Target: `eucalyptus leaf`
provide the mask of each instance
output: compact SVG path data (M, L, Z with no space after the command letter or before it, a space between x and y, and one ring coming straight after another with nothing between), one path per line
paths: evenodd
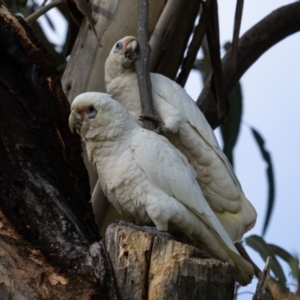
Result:
M272 259L271 264L271 269L273 273L277 279L279 284L283 287L287 286L286 285L286 278L282 268L278 261L272 248L266 243L262 237L255 235L253 235L247 238L246 239L246 243L253 249L258 252L264 261L266 261L266 260L269 255Z
M242 93L240 83L238 83L233 90L229 96L228 100L230 105L229 112L226 120L222 126L221 124L221 131L224 145L223 147L223 151L227 157L233 167L233 150L235 146L238 136L240 128L241 119L242 113Z
M268 227L272 213L274 208L275 196L275 184L273 166L270 153L265 149L265 142L261 135L258 131L253 128L251 128L254 137L258 145L262 155L264 159L267 164L267 168L266 172L267 172L268 185L269 189L268 198L267 210L265 220L263 227L263 230L262 235L264 235Z
M299 260L284 249L278 246L273 244L269 244L275 254L288 263L291 269L292 275L298 282L299 287L300 285L300 277Z

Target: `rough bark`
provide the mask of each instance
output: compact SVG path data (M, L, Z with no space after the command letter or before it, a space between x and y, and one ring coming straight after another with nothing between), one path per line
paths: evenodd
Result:
M139 46L138 56L135 62L135 67L137 75L138 84L139 90L142 115L154 116L154 109L152 95L152 86L150 76L149 68L150 50L148 42L148 25L149 5L148 0L138 0L138 14L137 31L137 35ZM149 130L154 130L156 126L154 122L150 120L143 119L143 127Z
M0 210L8 221L6 230L16 231L20 238L3 234L1 229L0 236L3 266L21 267L26 273L26 263L30 271L30 262L25 260L33 253L41 253L41 261L45 261L55 269L55 273L59 274L68 281L66 289L77 291L77 286L101 299L113 299L115 291L113 277L110 273L109 261L106 256L106 251L102 244L98 244L99 236L94 220L91 206L89 202L89 187L87 173L81 157L81 150L79 137L70 133L68 126L69 104L62 90L59 77L49 57L42 46L36 39L25 22L13 14L3 4L0 8L0 96ZM5 283L7 293L11 293L15 287ZM0 278L7 278L9 273L5 270L0 273ZM29 272L28 277L34 278L44 270L35 274ZM18 265L19 260L25 263L22 267ZM20 292L26 294L21 284ZM43 263L42 268L47 269L47 265ZM11 273L12 281L15 274ZM32 287L27 285L29 292ZM33 296L27 299L37 299ZM61 294L60 299L64 298Z
M165 300L170 299L191 300L195 299L210 300L220 299L224 300L233 298L234 287L233 268L230 264L222 262L209 256L208 254L186 244L180 243L160 234L156 234L143 231L143 227L133 226L121 221L120 223L114 223L109 226L106 232L105 239L105 243L111 260L117 282L118 289L123 300L132 299L138 300L146 299L153 300L158 299Z
M95 276L90 282L86 280L82 280L80 263L84 263L91 266L92 261L94 264L94 275L102 276L111 268L101 261L97 263L97 259L101 258L98 253L102 255L105 250L103 243L95 243L87 250L84 259L77 259L78 266L78 270L71 275L65 272L62 272L60 268L51 264L39 250L30 243L26 241L14 230L14 227L0 211L0 300L17 299L25 300L34 299L49 299L58 300L63 299L67 300L98 299L118 299L116 289L112 286L113 282L106 273L106 290L108 295L106 296L96 290L94 286ZM68 254L65 258L68 259ZM100 267L97 271L97 266Z
M284 6L276 10L267 16L249 30L240 38L238 46L236 61L236 69L232 69L231 58L231 50L228 51L222 61L223 78L225 94L228 97L240 78L256 60L270 48L285 38L294 33L300 31L300 3L298 0L297 2ZM197 104L206 117L212 128L216 128L221 124L221 120L219 119L217 107L212 90L211 81L211 75L206 82L204 87L197 101Z

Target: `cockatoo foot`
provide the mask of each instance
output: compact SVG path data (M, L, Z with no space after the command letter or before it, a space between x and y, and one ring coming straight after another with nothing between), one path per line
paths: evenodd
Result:
M142 226L126 222L122 220L116 220L112 223L115 223L121 226L123 226L131 228L137 230L149 233L156 236L163 237L169 239L174 239L174 238L169 232L165 231L159 231L156 227L148 226Z
M142 115L139 117L139 121L148 120L152 121L158 127L153 131L155 132L162 135L168 135L173 134L173 133L169 128L165 126L165 124L161 118L156 116L150 115Z

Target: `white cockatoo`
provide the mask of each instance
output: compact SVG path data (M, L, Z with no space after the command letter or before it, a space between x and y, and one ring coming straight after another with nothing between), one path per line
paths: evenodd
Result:
M88 92L77 96L72 103L69 123L71 130L76 129L85 142L90 162L94 165L97 170L101 186L108 199L116 208L119 212L129 216L139 223L144 224L149 224L153 222L159 231L166 231L172 226L183 233L199 247L208 250L211 254L220 259L232 263L236 266L236 280L244 285L250 282L254 273L253 268L246 260L239 255L231 239L208 204L196 180L196 173L184 155L179 151L164 137L140 127L130 116L123 106L106 94L94 92Z
M190 96L175 82L160 74L150 73L152 85L153 104L155 112L164 122L162 128L170 142L186 156L197 173L197 180L206 199L233 241L240 241L244 233L253 227L256 221L256 212L254 208L244 195L240 184L227 158L220 148L213 131L204 116ZM137 123L141 112L140 99L137 78L133 61L132 53L136 51L138 46L136 38L130 36L122 39L114 45L105 63L105 77L106 89L109 94L126 108Z

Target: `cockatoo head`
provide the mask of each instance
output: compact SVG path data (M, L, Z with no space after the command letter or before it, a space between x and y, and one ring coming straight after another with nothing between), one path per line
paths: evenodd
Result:
M87 92L77 96L74 100L71 106L71 112L69 118L69 125L72 133L74 129L86 140L90 139L103 140L119 136L125 130L135 125L134 121L133 121L124 107L113 99L108 94L95 92Z
M127 36L116 42L111 51L105 63L105 80L108 81L125 73L129 73L134 71L134 66L133 62L136 56L136 52L138 47L137 39L132 36Z

